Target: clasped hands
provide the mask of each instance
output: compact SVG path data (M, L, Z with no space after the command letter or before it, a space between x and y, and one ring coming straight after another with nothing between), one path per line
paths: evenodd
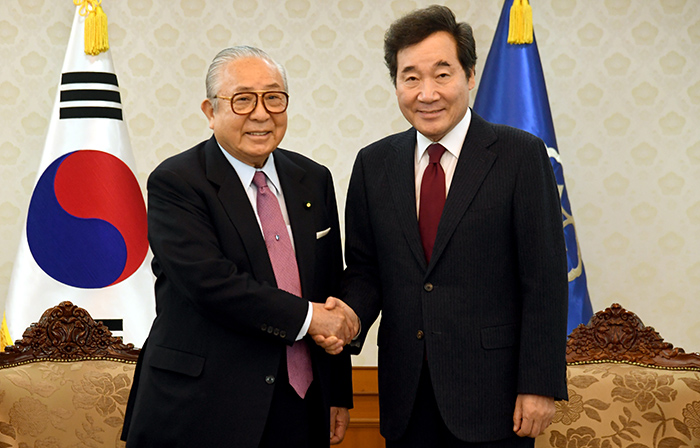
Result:
M325 303L312 303L313 309L312 319L307 333L311 335L315 342L330 354L338 354L342 352L344 346L352 341L359 331L360 327L359 319L353 310L340 299L333 297L329 297Z

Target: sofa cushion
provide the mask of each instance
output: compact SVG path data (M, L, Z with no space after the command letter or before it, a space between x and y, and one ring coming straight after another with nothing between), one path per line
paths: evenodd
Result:
M556 412L551 426L536 441L536 447L579 448L587 447L594 448L675 448L685 446L700 447L700 370L673 370L621 363L595 363L591 364L567 365L569 400L556 403Z
M0 447L39 447L52 448L75 447L123 447L124 443L119 440L126 406L136 364L110 360L85 360L68 362L46 361L29 363L0 370Z

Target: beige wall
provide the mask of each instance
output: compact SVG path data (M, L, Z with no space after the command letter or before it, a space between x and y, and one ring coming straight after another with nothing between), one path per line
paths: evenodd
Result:
M700 351L700 49L700 2L696 0L532 0L536 31L566 177L594 309L602 309L616 300L635 312L669 341L688 350ZM198 106L204 96L203 79L207 64L221 47L245 43L263 47L288 67L291 88L290 127L283 144L329 166L335 177L341 209L354 157L358 149L374 140L407 127L396 106L393 90L382 62L382 36L389 22L406 11L432 3L426 0L102 0L110 23L110 41L141 183L161 160L207 138L210 133ZM0 305L4 301L51 110L74 11L71 0L0 0ZM476 29L479 69L483 67L503 2L499 0L454 0L444 2ZM355 364L375 364L375 349L371 344Z

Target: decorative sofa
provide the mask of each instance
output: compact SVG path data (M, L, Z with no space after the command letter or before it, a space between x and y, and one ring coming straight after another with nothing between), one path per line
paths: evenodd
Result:
M123 344L121 338L113 337L107 327L94 321L86 311L67 301L44 312L39 321L27 328L20 340L0 354L0 447L36 448L101 447L123 447L124 443L119 440L126 405L139 352L132 344Z
M557 402L553 423L535 442L537 448L700 448L700 354L688 353L665 342L652 327L646 327L635 314L614 303L610 308L596 313L587 326L581 325L572 332L567 343L569 402ZM119 437L138 352L133 346L113 337L105 326L95 322L85 310L66 301L44 312L39 322L31 325L20 340L0 354L0 448L10 447L25 448L124 447ZM354 419L343 446L378 446L363 441L379 439L377 395L373 393L372 419ZM366 430L366 420L375 423L373 434L355 434L359 429ZM376 387L376 369L371 376L374 391ZM365 394L356 384L356 394Z
M634 313L627 311L618 304L613 304L610 308L596 313L587 326L581 325L570 334L567 345L568 402L557 402L555 416L551 425L536 441L536 448L657 448L700 447L700 353L687 353L664 341L652 327L646 327Z

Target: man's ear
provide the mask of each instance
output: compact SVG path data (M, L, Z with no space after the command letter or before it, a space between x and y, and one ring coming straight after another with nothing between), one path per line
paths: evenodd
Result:
M468 81L468 89L471 90L475 87L475 70L473 67L470 71L467 81Z
M209 128L213 130L214 128L214 108L211 100L207 98L201 104L201 109L204 114L207 118L209 123Z

